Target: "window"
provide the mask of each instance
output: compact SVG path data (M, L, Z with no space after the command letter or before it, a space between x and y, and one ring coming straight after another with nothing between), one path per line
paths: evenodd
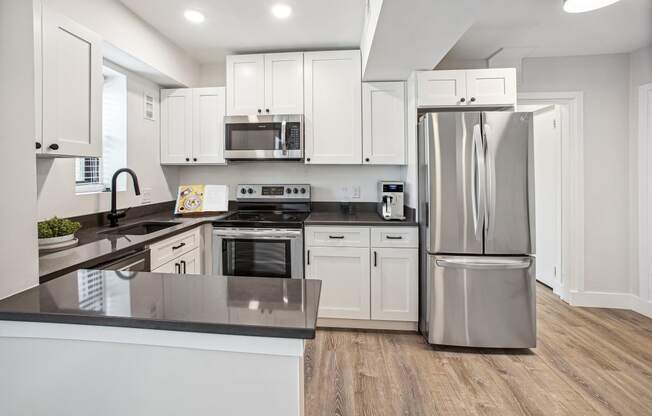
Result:
M104 83L103 87L102 110L102 158L76 158L75 170L76 190L78 194L83 193L106 192L111 191L111 181L113 173L117 170L127 166L127 82L126 75L106 65L103 68ZM117 190L123 192L126 188L126 176L120 176L117 183Z

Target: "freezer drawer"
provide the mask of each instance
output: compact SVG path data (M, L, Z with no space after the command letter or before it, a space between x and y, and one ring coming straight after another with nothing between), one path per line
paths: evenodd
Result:
M535 275L535 259L531 257L457 256L428 256L428 286L427 337L430 344L477 347L508 348L531 348L536 346Z

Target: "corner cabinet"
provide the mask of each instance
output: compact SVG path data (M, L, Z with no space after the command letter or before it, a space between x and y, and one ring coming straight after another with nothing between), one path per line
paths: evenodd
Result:
M197 88L169 89L161 91L161 164L198 165L224 164L224 137L225 87L216 87L214 88Z
M304 88L305 100L304 104L305 122L305 162L311 164L362 164L361 58L359 50L342 51L304 52Z
M38 156L59 157L100 157L102 150L102 98L103 84L102 61L102 39L98 35L79 24L37 2L35 6L35 21L41 20L41 25L35 29L35 46L37 58L35 72L37 83L37 114L41 114L41 120L37 122L36 152Z
M516 87L516 70L512 68L491 68L489 69L466 70L424 71L417 72L417 107L424 108L477 107L506 106L515 106L517 98Z
M226 114L230 116L245 115L303 114L303 53L299 52L287 53L235 55L226 57Z
M363 164L380 165L403 165L407 163L405 158L407 140L406 117L405 118L406 105L405 82L367 82L362 84Z

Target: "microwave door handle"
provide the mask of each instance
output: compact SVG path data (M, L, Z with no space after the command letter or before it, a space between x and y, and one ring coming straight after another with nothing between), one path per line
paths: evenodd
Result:
M281 121L281 143L282 149L285 153L288 149L286 133L286 120Z

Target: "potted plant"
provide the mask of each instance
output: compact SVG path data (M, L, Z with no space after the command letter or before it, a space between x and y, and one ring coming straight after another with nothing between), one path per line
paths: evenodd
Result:
M38 222L37 226L38 230L38 236L39 248L52 248L76 244L71 240L74 240L74 233L81 228L81 224L78 222L65 219L61 219L55 216L55 217L44 221Z

